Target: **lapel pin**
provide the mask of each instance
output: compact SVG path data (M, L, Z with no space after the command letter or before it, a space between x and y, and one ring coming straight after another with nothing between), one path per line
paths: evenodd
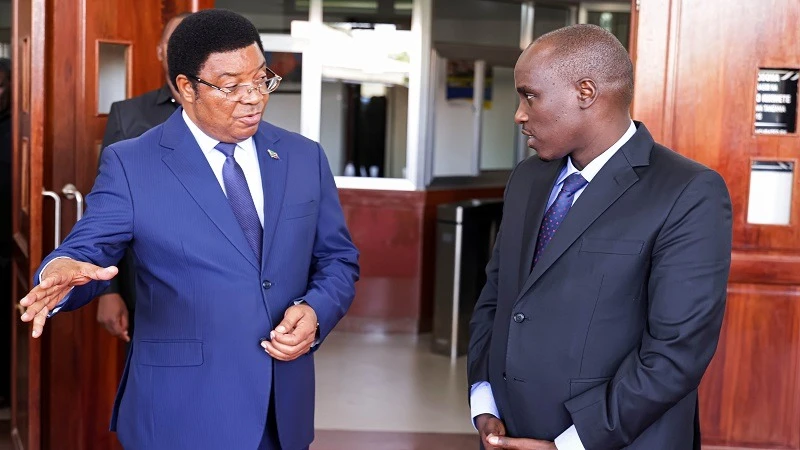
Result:
M267 150L269 155L272 159L279 160L280 160L279 155L275 152L272 150Z

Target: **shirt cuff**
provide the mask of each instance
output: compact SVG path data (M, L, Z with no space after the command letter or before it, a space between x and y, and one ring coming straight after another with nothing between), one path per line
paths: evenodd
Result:
M74 287L70 287L70 292L56 305L52 311L48 313L47 317L50 318L60 310L68 300L71 292ZM39 273L39 283L43 282L42 281L42 275L45 271L48 266L54 261L61 259L70 259L65 256L59 256L61 257L56 257L51 260L46 264Z
M476 417L483 414L491 414L501 420L501 417L494 399L492 390L489 382L484 381L473 384L470 391L470 404L473 427L476 427L475 422Z
M565 431L555 439L555 445L558 450L585 450L583 445L577 432L575 425L573 425Z

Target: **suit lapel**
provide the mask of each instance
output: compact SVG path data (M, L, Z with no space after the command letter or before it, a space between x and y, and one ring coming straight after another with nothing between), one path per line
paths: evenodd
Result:
M647 129L637 122L638 129L634 135L602 168L575 202L566 217L545 249L521 289L515 303L519 301L535 283L564 253L585 231L588 227L639 179L634 167L649 165L650 151L654 143ZM542 215L540 213L536 229L537 234Z
M541 176L536 176L531 184L528 194L528 199L523 227L523 235L522 243L520 247L519 282L517 286L518 290L529 277L538 233L549 198L558 175L566 163L566 158L546 163L544 169L540 171Z
M262 258L262 265L266 263L276 231L285 193L289 160L291 153L288 149L283 149L280 145L279 138L270 124L262 123L254 138L254 142L259 163L264 191L264 216ZM268 151L273 151L277 158L272 157Z
M162 152L162 160L184 186L195 201L222 233L231 243L256 269L260 269L260 265L248 243L240 226L205 156L181 116L182 109L180 107L168 120L165 124L160 144L167 149Z

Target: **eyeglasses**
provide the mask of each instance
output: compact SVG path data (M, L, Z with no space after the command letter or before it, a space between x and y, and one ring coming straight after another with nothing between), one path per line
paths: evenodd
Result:
M254 89L262 95L265 95L275 91L280 84L282 77L278 76L277 74L267 67L266 69L274 76L266 76L261 78L261 80L253 84L243 84L234 86L229 88L217 86L202 79L196 76L191 77L199 82L217 90L225 94L226 99L234 102L238 102L250 95Z

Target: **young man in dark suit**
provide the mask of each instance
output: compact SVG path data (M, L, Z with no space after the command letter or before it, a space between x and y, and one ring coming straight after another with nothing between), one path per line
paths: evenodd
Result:
M167 64L167 44L172 32L189 13L182 13L169 20L163 30L161 39L157 48L157 56L163 67L165 76L165 84L160 88L133 98L113 103L110 110L102 144L103 150L116 142L137 137L152 128L166 121L180 105L179 97L169 80ZM113 279L107 291L98 297L97 321L105 327L111 334L129 343L133 330L133 319L136 300L135 281L135 263L131 254L127 251L119 266L120 274Z
M629 112L633 94L633 67L626 50L611 33L590 24L559 29L536 40L520 57L514 71L520 102L515 118L537 154L518 165L508 182L500 233L487 271L488 279L473 313L468 360L472 415L486 449L630 450L684 450L696 447L697 388L717 346L725 305L732 236L731 202L724 180L715 172L656 143L643 124L632 121Z

